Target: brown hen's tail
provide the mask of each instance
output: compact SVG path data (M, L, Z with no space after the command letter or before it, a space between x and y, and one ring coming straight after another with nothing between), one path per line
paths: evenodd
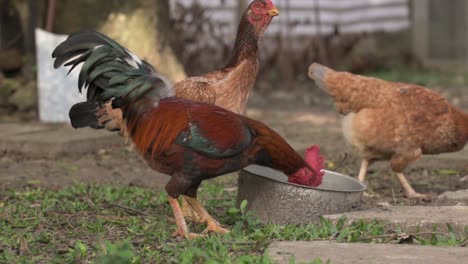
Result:
M308 72L309 78L310 78L315 81L318 87L327 93L330 94L326 82L326 77L328 73L336 73L335 71L329 68L324 66L317 63L313 63L309 68L309 74Z
M317 63L313 63L309 68L308 76L315 81L318 87L334 98L334 100L340 112L357 112L364 108L382 106L382 104L386 104L389 98L392 99L392 94L396 93L394 87L405 84L394 83L375 78L366 77L345 72L338 72Z

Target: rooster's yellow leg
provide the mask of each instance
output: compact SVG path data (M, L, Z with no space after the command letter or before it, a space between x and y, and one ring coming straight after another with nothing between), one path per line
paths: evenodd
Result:
M222 227L219 222L214 219L206 210L200 203L196 198L192 198L187 196L186 199L187 201L202 219L201 221L207 224L207 225L206 229L201 233L215 232L216 233L226 233L230 232L229 230Z
M175 220L177 226L177 230L173 235L173 237L181 236L182 237L190 239L200 236L200 234L190 233L179 205L178 200L169 196L168 199L169 203L171 206L174 214Z
M359 181L364 182L366 177L367 171L369 165L369 161L367 159L363 159L363 161L362 161L359 173L358 178Z
M405 196L412 199L420 199L429 200L430 198L430 196L426 194L421 194L416 192L407 180L403 173L396 173L396 175L402 186L403 187Z
M204 223L202 220L202 218L187 201L186 199L189 197L182 195L181 196L181 208L183 215L187 221L197 223Z

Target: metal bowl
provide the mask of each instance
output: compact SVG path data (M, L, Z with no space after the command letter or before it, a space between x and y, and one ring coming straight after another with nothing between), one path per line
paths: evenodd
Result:
M248 200L248 209L254 213L263 223L284 224L302 224L315 222L323 215L347 212L356 210L360 207L363 194L367 186L354 178L331 171L325 171L323 182L319 187L310 187L288 183L286 175L273 169L256 165L252 165L245 168L239 172L238 183L238 195L237 200L238 204L244 200Z

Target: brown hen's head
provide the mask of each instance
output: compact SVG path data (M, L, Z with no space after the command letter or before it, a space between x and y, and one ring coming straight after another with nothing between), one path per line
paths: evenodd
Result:
M320 153L320 147L314 145L307 149L305 153L305 161L309 164L310 168L305 167L293 174L288 176L288 182L302 185L315 187L321 185L324 173L324 157Z
M271 0L255 0L248 7L245 15L248 21L254 28L257 34L260 35L264 32L272 20L276 16L280 14L278 10Z

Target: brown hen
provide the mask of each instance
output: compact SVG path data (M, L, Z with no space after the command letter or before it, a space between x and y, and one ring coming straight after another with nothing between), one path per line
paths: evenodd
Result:
M468 140L468 114L452 105L441 95L424 87L407 83L390 82L375 78L369 78L345 72L337 72L314 62L309 69L309 77L314 80L320 88L333 97L337 110L344 115L342 126L345 139L359 151L363 158L358 178L364 182L368 166L377 161L388 160L403 188L406 196L410 198L428 198L428 196L416 192L405 178L403 171L410 163L417 160L424 154L436 154L459 151L464 148Z
M245 11L241 19L238 29L237 35L230 60L224 68L206 74L201 76L190 77L175 84L176 96L196 101L215 104L238 114L245 114L246 110L246 103L249 95L254 85L259 69L259 41L275 15L276 16L280 13L271 0L254 0Z

